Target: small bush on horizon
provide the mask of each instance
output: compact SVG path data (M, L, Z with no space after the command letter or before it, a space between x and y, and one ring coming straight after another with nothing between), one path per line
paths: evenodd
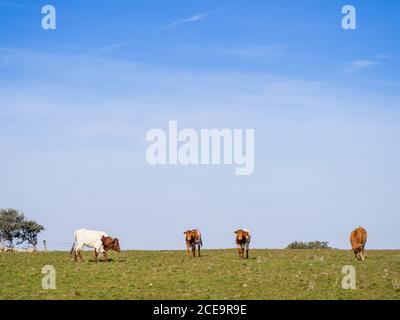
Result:
M308 242L294 241L288 245L286 249L332 249L328 244L330 243L326 241L318 241Z

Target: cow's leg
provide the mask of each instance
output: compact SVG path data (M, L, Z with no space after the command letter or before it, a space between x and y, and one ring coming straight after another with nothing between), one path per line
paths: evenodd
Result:
M96 249L94 249L95 255L95 263L97 263L98 253Z
M75 249L74 252L74 259L76 263L78 261L77 257L77 253Z
M362 260L363 260L364 262L365 258L363 254L363 251L359 251L361 252L359 253Z
M246 259L248 259L249 258L248 253L249 251L246 247Z
M190 257L190 248L191 247L187 246L187 256Z
M196 248L195 244L193 247L192 245L192 256L195 257Z
M81 254L81 250L78 250L78 255L80 259L80 261L83 261L83 258Z
M81 254L81 250L83 249L83 245L82 244L78 244L77 246L76 244L75 251L74 249L75 255L80 259L78 260L83 261L83 258Z
M201 254L200 249L200 245L198 245L198 255L200 258Z
M362 253L365 260L367 257L364 246L362 248Z
M362 247L357 247L359 248L355 249L357 260L364 260L363 251Z
M106 251L104 251L104 254L103 252L105 262L108 262L107 255Z

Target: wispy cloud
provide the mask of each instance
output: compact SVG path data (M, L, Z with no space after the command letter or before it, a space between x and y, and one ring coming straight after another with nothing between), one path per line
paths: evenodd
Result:
M388 54L380 54L376 57L379 59L388 59L392 58L392 56Z
M370 59L363 59L351 61L347 63L347 67L342 71L345 73L350 73L376 65L381 64L383 60L386 60L392 58L392 56L388 54L380 54L375 57L376 58Z
M374 65L376 65L380 63L379 61L364 59L366 60L356 60L349 62L347 66L343 71L343 72L348 73L353 72L370 67Z
M116 49L126 46L132 43L132 40L125 40L127 41L123 41L119 42L106 46L101 47L101 52L104 53L111 53Z
M197 14L190 17L178 20L171 23L167 26L168 29L172 29L177 27L179 25L183 24L196 22L202 20L208 16L205 14Z
M198 22L202 20L203 20L211 15L221 11L222 10L216 10L212 11L203 13L196 14L189 17L177 20L172 22L165 26L158 29L156 30L167 29L174 29L181 25L186 24Z
M271 108L279 108L283 105L301 109L338 108L339 103L328 104L325 99L330 94L323 83L306 81L258 72L253 73L229 71L223 72L198 71L194 77L193 72L176 69L162 68L144 63L115 58L111 55L99 55L95 52L72 56L39 52L19 49L4 49L0 47L0 66L14 69L33 76L20 78L20 83L15 89L16 104L11 103L10 99L12 82L5 77L1 81L0 100L13 112L32 105L24 103L29 92L39 96L44 92L54 92L55 105L54 109L67 105L72 97L73 103L81 99L84 104L90 97L106 106L113 105L119 100L124 107L128 100L130 105L173 106L179 105L192 106L194 101L202 101L202 105L216 105L241 108L245 107L264 108L267 104ZM155 90L160 98L155 101L154 96ZM365 109L366 103L363 99L362 104ZM51 76L47 70L53 70ZM5 106L1 111L5 112Z

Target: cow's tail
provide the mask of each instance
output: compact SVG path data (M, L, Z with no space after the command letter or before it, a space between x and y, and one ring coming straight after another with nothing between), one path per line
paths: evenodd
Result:
M70 251L70 255L72 255L72 251L73 252L75 248L75 242L76 244L75 240Z
M200 241L199 241L201 248L203 245L203 244L201 236L200 237Z

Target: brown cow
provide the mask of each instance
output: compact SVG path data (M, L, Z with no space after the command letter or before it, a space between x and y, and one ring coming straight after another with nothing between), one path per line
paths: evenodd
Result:
M360 260L365 260L366 256L364 248L367 240L367 232L364 228L360 227L359 227L353 231L350 236L350 242L355 255L355 259Z
M108 236L107 237L103 235L101 239L104 251L103 252L105 262L108 262L107 255L107 251L111 250L111 249L119 253L120 251L120 247L118 238L116 238L114 239ZM99 253L95 250L95 262L97 262L97 257Z
M251 235L249 230L245 229L240 229L236 231L235 230L236 238L236 242L238 250L239 258L244 258L244 251L246 248L246 259L248 259L249 246L251 238Z
M200 231L196 229L192 229L194 230L188 230L184 232L187 250L187 255L190 256L190 249L192 252L193 257L195 257L196 247L197 245L198 249L198 254L199 258L201 256L200 251L201 246L203 245L202 243L202 239Z

